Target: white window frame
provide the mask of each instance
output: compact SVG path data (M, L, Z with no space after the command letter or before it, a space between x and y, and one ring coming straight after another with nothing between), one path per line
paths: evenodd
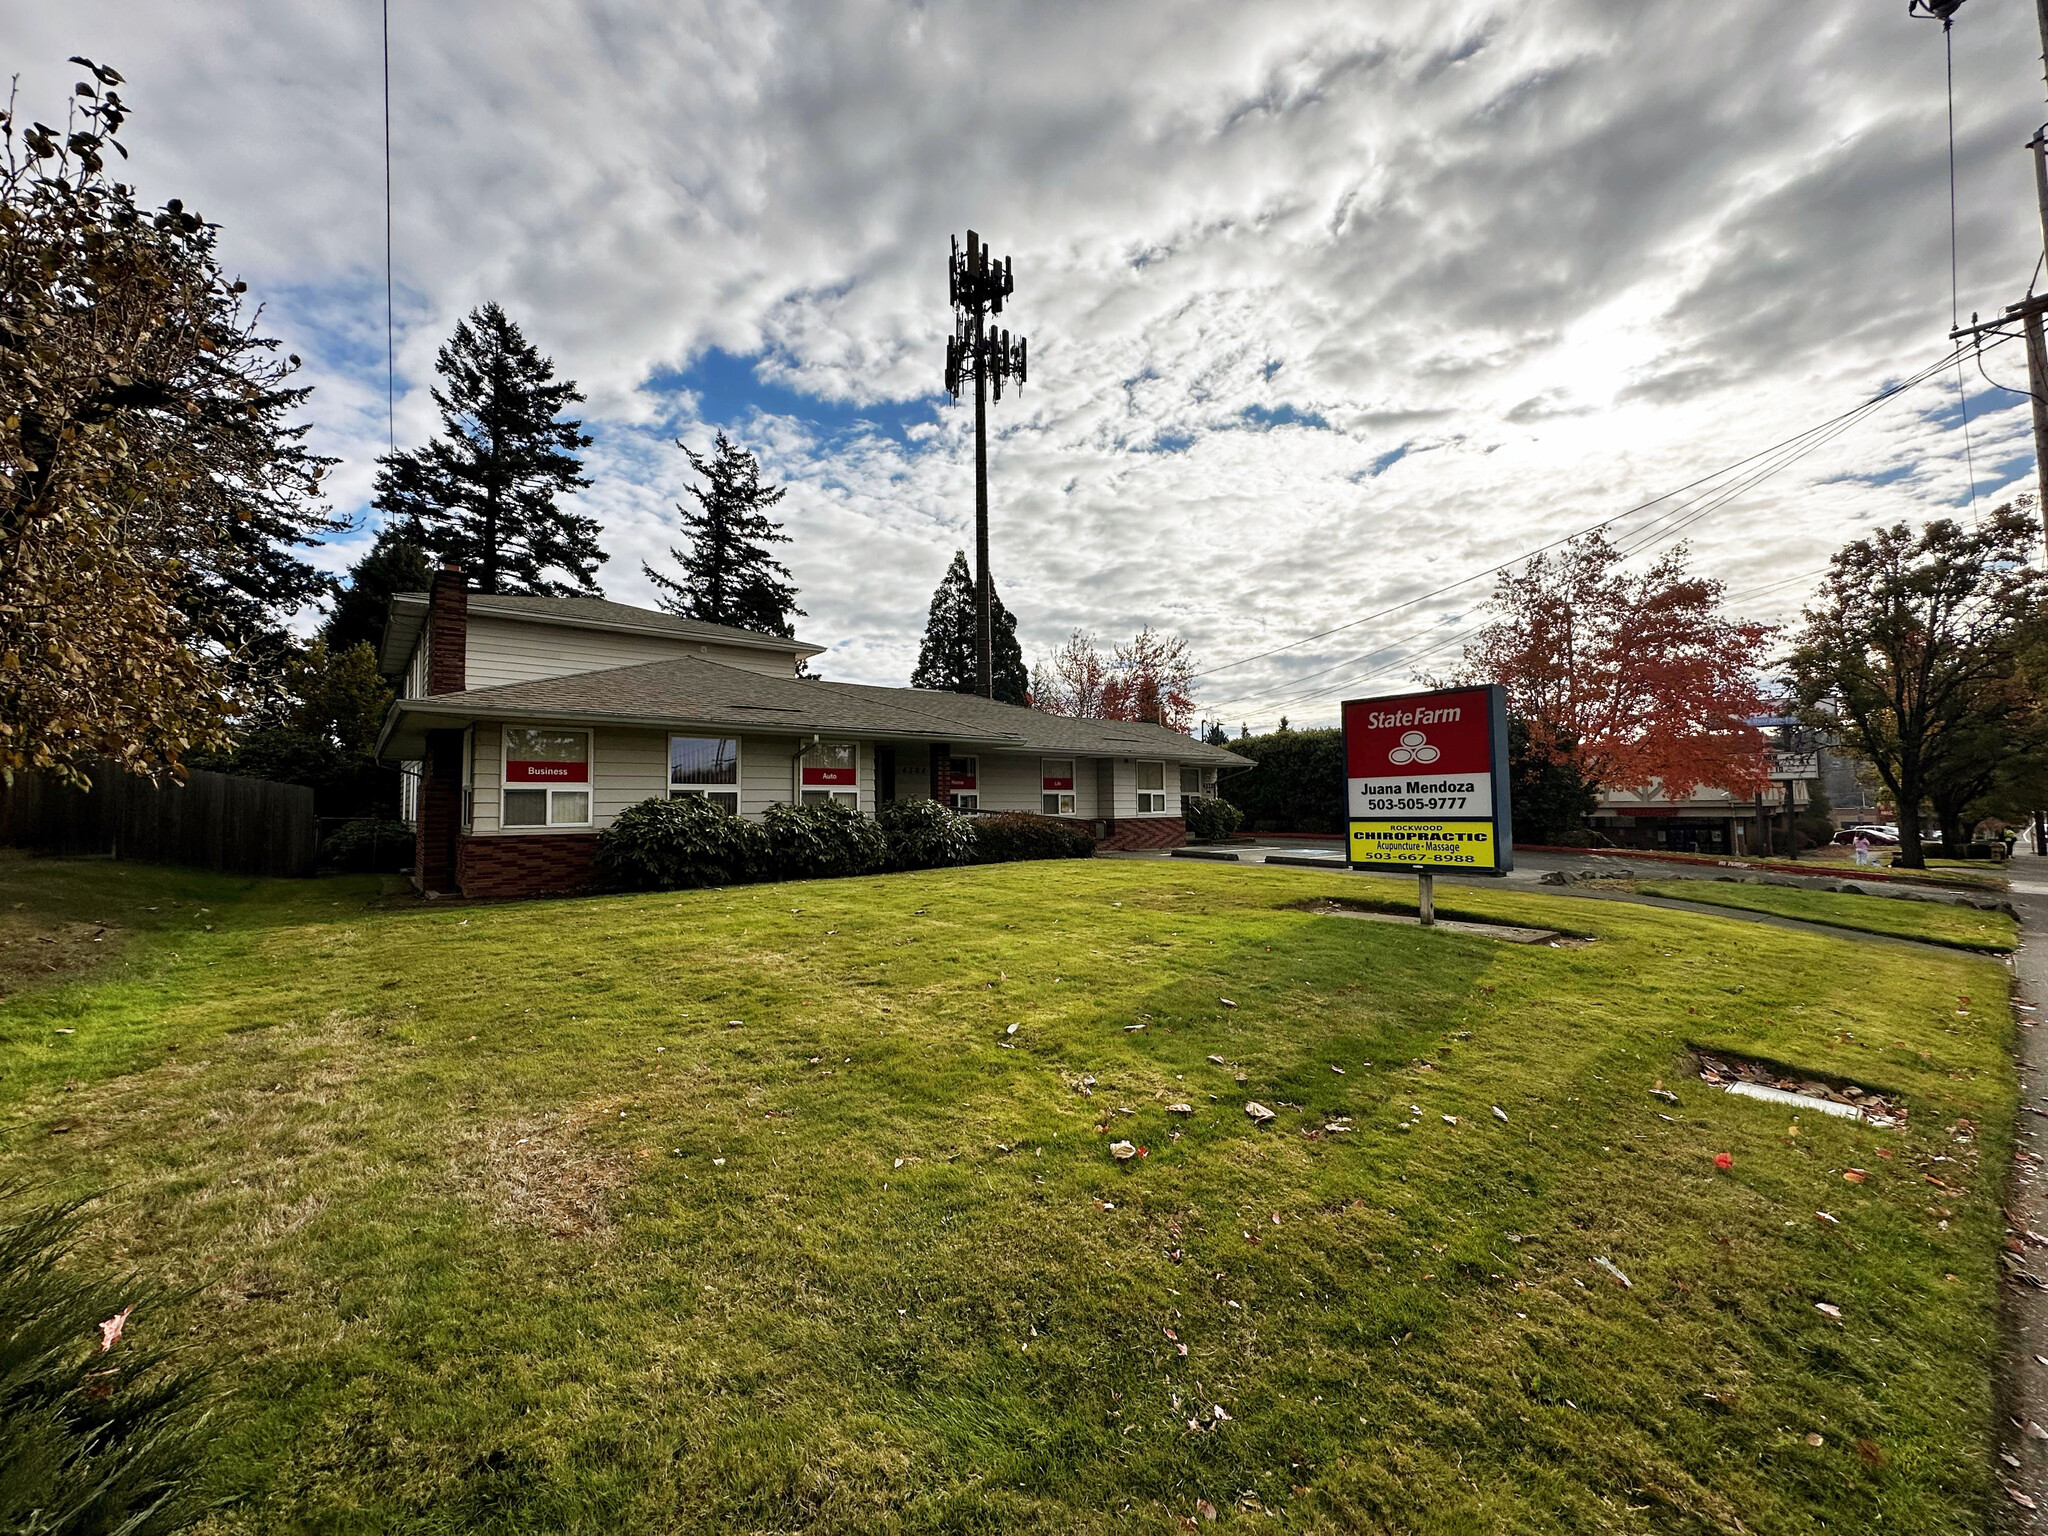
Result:
M1041 762L1041 814L1052 816L1074 816L1078 814L1077 789L1055 790L1046 787L1046 780L1064 776L1073 786L1078 784L1078 760L1043 758ZM1068 771L1064 775L1051 773L1049 769L1056 764L1065 764Z
M948 800L949 808L955 811L973 811L979 809L979 791L980 761L979 754L959 754L949 753L949 783ZM950 788L951 762L964 761L973 763L976 788L963 794Z
M672 731L667 738L666 786L669 799L701 798L735 815L740 813L742 788L744 781L743 756L744 748L741 736L701 736ZM734 779L730 785L711 783L691 783L677 784L674 780L674 743L680 740L691 741L731 741L733 745ZM731 804L725 803L728 796Z
M837 803L858 813L859 807L860 744L856 741L821 741L805 744L797 759L797 804L804 805ZM856 782L851 786L808 786L803 783L803 767L813 752L824 748L844 748L851 752Z
M1168 815L1165 769L1164 761L1139 760L1134 762L1134 788L1138 815ZM1139 772L1147 767L1159 769L1159 787L1156 791L1136 786Z
M595 779L594 732L587 728L565 727L529 724L503 726L500 738L500 793L499 830L521 833L544 833L566 829L587 829L593 824ZM512 760L510 735L519 730L546 731L579 736L583 739L585 778L580 784L557 788L509 780L509 765ZM539 824L509 825L505 814L506 796L521 792L539 792L545 796L545 821ZM583 797L583 816L572 820L557 815L558 799L576 795Z

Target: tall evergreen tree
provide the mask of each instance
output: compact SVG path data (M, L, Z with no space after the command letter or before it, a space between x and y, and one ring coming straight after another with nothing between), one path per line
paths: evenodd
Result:
M380 645L391 599L396 593L426 591L432 580L432 564L426 551L424 530L415 524L390 524L379 532L372 546L349 570L346 586L337 594L332 611L319 632L331 653L339 655L362 643Z
M680 568L679 576L664 575L643 562L643 572L660 591L661 606L681 616L792 639L792 617L803 616L788 569L772 557L768 545L792 542L765 513L787 494L784 487L762 485L756 456L732 444L721 431L708 458L700 456L679 439L678 444L706 484L685 487L700 509L695 514L678 504L682 528L690 540L689 551L671 547L670 555Z
M971 694L980 693L975 588L963 551L956 553L932 598L918 663L912 682L912 687ZM1029 676L1017 637L1015 617L1005 608L991 580L993 651L993 696L997 701L1019 705L1027 703Z
M579 420L559 419L566 406L584 399L573 380L555 380L552 360L541 355L494 301L461 320L435 360L444 385L433 390L444 431L421 449L393 453L380 461L374 504L396 522L417 522L432 553L461 563L482 593L601 597L594 571L607 557L597 546L598 522L557 504L557 499L589 485L575 452L590 445Z

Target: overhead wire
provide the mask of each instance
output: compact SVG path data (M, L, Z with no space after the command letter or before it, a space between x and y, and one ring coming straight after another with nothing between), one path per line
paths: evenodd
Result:
M1676 539L1685 530L1763 482L1831 442L1887 401L1941 373L1952 359L1959 360L1964 348L1958 346L1954 352L1864 401L1858 406L1758 453L1731 465L1731 469L1749 468L1745 473L1680 502L1678 507L1657 514L1618 539L1618 548L1624 557ZM1251 705L1252 713L1263 713L1329 695L1336 690L1347 690L1408 666L1447 647L1468 633L1468 623L1460 623L1430 647L1402 655L1393 663L1341 682L1304 690L1299 685L1360 664L1368 664L1378 657L1441 629L1438 623L1359 653L1263 692L1256 690L1205 707L1220 712L1232 705ZM1596 524L1564 539L1558 539L1487 571L1483 571L1405 604L1399 604L1355 623L1370 623L1370 618L1411 606L1497 572L1598 528L1607 528L1647 508L1653 508L1668 498L1658 498ZM1672 494L1709 482L1727 471L1717 471ZM1803 578L1789 578L1773 586L1787 586ZM1212 668L1207 676L1224 668ZM1324 636L1338 631L1323 631ZM1995 346L2010 338L2001 338Z
M1826 421L1621 512L1521 552L1496 565L1479 570L1417 596L1343 623L1195 673L1188 681L1196 681L1351 630L1421 604L1479 580L1503 572L1529 558L1615 524L1753 464L1838 423L1849 422L1942 371L1959 358L1964 349L1958 346L1942 359Z
M386 227L387 343L387 437L389 450L395 454L395 331L391 125L389 0L381 0L383 114L384 204Z
M1667 543L1709 514L1843 434L1882 403L1942 372L1964 350L1959 345L1954 352L1843 413L1679 489L1577 532L1411 600L1309 638L1321 638L1420 603L1512 566L1584 534L1609 527L1684 492L1714 482L1732 470L1748 468L1748 472L1684 500L1621 537L1617 546L1626 557L1657 543ZM1299 685L1361 663L1368 663L1440 628L1435 624L1262 692L1256 691L1204 707L1220 711L1233 704L1250 704L1256 712L1326 696L1331 686L1301 692ZM1335 685L1346 690L1439 651L1466 631L1461 623L1436 644L1385 667ZM1240 663L1230 663L1198 676L1208 676ZM1270 656L1308 641L1262 653Z
M1951 19L1943 18L1946 84L1948 193L1951 254L1951 332L1960 329L1959 293L1959 237L1958 233L1955 110L1953 75L1953 32ZM1958 354L1956 365L1958 402L1964 439L1970 502L1973 520L1977 520L1977 500L1973 450L1962 359Z

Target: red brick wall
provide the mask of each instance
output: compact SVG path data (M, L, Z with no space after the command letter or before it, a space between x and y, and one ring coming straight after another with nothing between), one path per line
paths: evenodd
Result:
M1108 851L1127 851L1172 848L1187 843L1185 819L1177 817L1116 818L1107 822L1108 832L1098 848Z
M415 884L422 892L445 893L459 889L456 850L461 814L461 786L463 731L457 729L428 730L418 795L416 829Z
M467 587L460 566L445 566L435 573L430 591L427 636L429 648L426 692L432 696L466 690Z
M457 849L457 877L462 894L473 898L496 899L572 893L583 889L591 882L597 839L596 833L539 833L522 835L464 836Z

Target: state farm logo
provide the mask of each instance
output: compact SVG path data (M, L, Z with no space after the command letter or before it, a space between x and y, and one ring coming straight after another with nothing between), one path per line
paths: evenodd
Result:
M1403 733L1398 744L1388 751L1388 761L1398 765L1405 765L1410 763L1425 764L1435 762L1440 756L1439 748L1429 743L1423 732L1410 730Z

